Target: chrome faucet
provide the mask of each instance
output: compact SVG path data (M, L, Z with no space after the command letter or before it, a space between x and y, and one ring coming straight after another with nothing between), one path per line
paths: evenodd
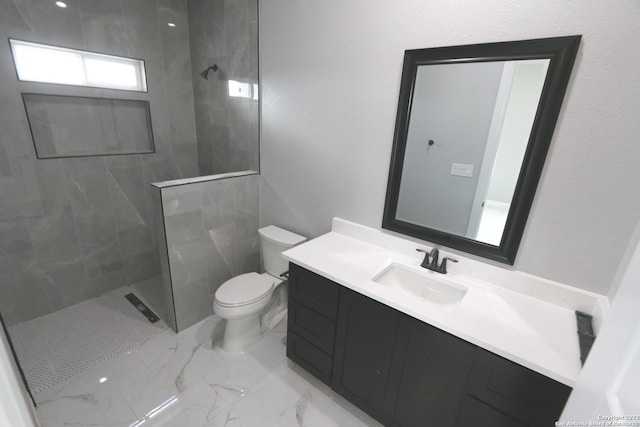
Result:
M421 267L443 274L447 274L447 260L455 263L459 262L457 260L449 257L444 257L440 265L438 265L439 259L439 252L438 248L433 248L429 253L428 251L419 248L415 249L419 252L423 252L425 256L421 264Z

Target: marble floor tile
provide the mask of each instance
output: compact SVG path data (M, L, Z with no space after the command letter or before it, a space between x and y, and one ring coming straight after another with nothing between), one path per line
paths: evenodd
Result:
M145 426L160 427L211 426L222 426L229 425L229 414L232 407L230 403L221 397L216 389L202 381L183 392L167 400L134 423L131 427Z
M367 426L378 426L379 424L336 394L327 386L320 382L290 360L284 360L253 389L249 390L242 399L236 400L228 418L240 420L242 427L261 426L312 426L333 427L348 426L352 427Z
M39 405L37 409L39 421L43 427L63 427L76 426L81 427L90 426L94 427L108 426L127 427L136 422L137 418L124 398L115 393L101 394L88 393L76 395L59 396L50 401L46 401Z
M225 323L214 315L177 334L170 331L164 331L131 350L107 361L66 383L36 395L38 416L43 427L77 426L174 427L222 426L227 427L305 426L310 427L353 426L378 426L380 425L286 358L286 320L279 323L258 342L243 352L234 354L226 352L219 345Z

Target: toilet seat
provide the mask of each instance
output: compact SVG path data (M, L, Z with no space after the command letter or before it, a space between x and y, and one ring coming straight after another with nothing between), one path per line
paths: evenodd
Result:
M252 272L231 278L221 285L215 293L215 302L222 307L239 307L253 304L265 298L269 298L275 286L277 279L267 274L260 274Z

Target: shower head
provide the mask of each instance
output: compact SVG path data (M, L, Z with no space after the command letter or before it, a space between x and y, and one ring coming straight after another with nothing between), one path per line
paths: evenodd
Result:
M209 67L200 73L199 73L202 78L206 80L208 80L208 75L211 70L213 70L215 73L218 69L218 68L217 64L213 64L213 65Z

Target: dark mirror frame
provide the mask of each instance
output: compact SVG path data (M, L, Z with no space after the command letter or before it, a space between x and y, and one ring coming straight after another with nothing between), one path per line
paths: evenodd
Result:
M386 229L507 264L513 265L515 259L545 160L581 39L580 35L573 36L505 42L409 50L405 51L396 122L382 226ZM499 247L468 238L398 220L396 215L414 87L418 67L423 65L523 60L529 59L550 59L546 77L505 226Z

